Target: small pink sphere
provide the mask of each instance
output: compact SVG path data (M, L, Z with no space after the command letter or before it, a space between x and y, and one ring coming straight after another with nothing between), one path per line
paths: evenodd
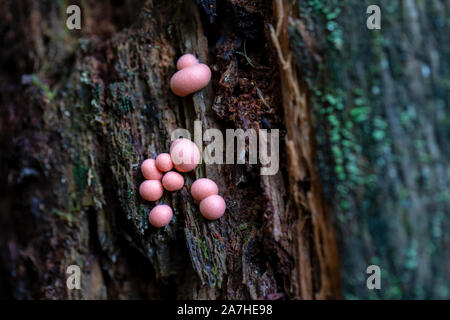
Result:
M176 172L172 171L171 172L167 172L163 177L162 182L164 188L169 191L175 191L179 190L183 187L184 183L184 179L183 176Z
M191 54L184 54L178 59L177 64L177 69L180 70L185 68L199 63L198 59L193 55Z
M161 180L162 178L162 173L157 169L155 160L153 159L147 159L142 163L141 168L141 170L144 177L149 180Z
M173 163L170 154L166 153L161 153L156 157L155 164L157 169L162 172L167 172L173 169Z
M226 204L224 200L221 196L217 195L211 195L211 196L204 198L200 203L200 211L201 213L206 219L211 220L215 220L220 218L224 213L226 209Z
M165 226L170 223L171 220L173 216L173 212L170 206L163 204L161 204L156 206L150 211L149 216L149 220L150 224L157 228L160 228Z
M210 179L206 178L200 178L195 181L192 185L190 190L191 194L196 201L202 201L203 199L212 195L217 195L218 193L218 187L216 183Z
M188 95L198 91L205 87L209 82L211 78L211 73L210 69L207 65L203 64L195 64L178 71L172 77L170 81L170 86L173 93L181 97L184 97Z
M155 201L161 198L164 190L162 184L160 180L144 180L146 181L142 182L139 188L139 192L142 198L148 201Z
M183 138L181 138L174 141L170 149L170 155L176 169L181 172L188 172L194 170L197 165L200 161L200 152L196 144L190 140Z

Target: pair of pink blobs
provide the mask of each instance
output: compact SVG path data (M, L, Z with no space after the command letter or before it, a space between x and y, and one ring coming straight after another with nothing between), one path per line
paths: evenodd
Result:
M184 54L177 62L177 68L179 71L175 73L172 77L170 81L170 86L173 93L179 96L184 97L188 95L198 91L205 87L209 82L211 78L211 73L210 69L207 65L200 63L194 55L190 54Z
M163 187L161 181L163 175L156 167L154 159L146 159L141 166L141 170L143 175L147 179L140 185L139 190L141 197L148 201L155 201L161 198L163 194Z
M226 204L223 198L218 195L218 188L216 183L210 179L206 178L200 178L193 183L191 187L191 194L196 201L200 202L200 212L206 219L211 220L215 220L220 218L224 213L226 209Z
M174 166L170 154L166 153L162 153L157 156L155 163L156 167L159 171L166 172L162 179L162 184L165 189L169 191L176 191L182 188L184 184L184 180L183 176L176 172L170 171Z

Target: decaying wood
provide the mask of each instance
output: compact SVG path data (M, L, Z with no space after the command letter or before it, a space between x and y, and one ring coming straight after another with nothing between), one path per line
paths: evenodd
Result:
M67 1L6 0L0 3L0 273L0 298L39 299L155 299L159 298L210 299L282 299L369 298L449 298L450 271L448 186L450 179L449 169L448 81L449 75L447 1L382 1L382 30L365 29L367 3L360 1L308 1L270 0L78 1L83 13L82 30L68 30L65 26ZM174 219L167 228L157 230L148 225L147 215L154 204L143 201L137 193L141 181L140 162L168 150L173 129L186 127L193 134L196 120L201 120L201 129L280 129L280 171L273 176L260 176L259 165L204 165L185 175L186 185L179 193L165 193L162 201L174 208ZM213 80L204 90L184 99L174 96L168 87L178 56L190 51L211 67ZM228 207L225 216L215 223L203 220L188 188L197 177L209 177L216 181ZM371 263L382 268L382 290L367 290L365 269ZM66 285L67 267L75 264L82 268L82 290L69 290Z
M320 180L316 173L313 145L314 138L307 97L308 93L298 76L290 45L288 29L289 19L293 14L292 1L274 1L275 23L277 27L270 26L270 35L278 54L280 62L280 74L282 83L283 103L287 133L288 170L289 174L289 193L292 197L293 204L291 208L293 216L297 216L295 245L298 253L296 263L297 281L293 283L299 297L307 299L323 299L339 296L339 274L335 272L339 267L336 243L333 228L329 214L323 204L324 200L321 193ZM305 251L312 252L313 257L305 253ZM319 262L315 264L314 259Z
M329 298L338 296L338 284L331 272L337 262L333 235L325 210L321 204L320 187L315 176L311 132L305 95L290 60L277 63L278 57L289 59L286 31L287 12L275 1L275 16L272 16L272 4L264 1L243 2L221 1L213 11L205 11L195 1L145 2L130 1L122 4L83 2L84 30L72 32L64 29L65 17L63 4L9 1L2 4L1 13L11 31L3 40L8 48L2 54L2 60L12 63L1 74L2 106L2 224L7 231L1 234L1 268L5 271L3 295L8 297L50 299L204 298L221 299ZM137 191L142 179L139 166L142 160L168 150L172 129L186 128L193 132L196 119L201 120L202 128L280 129L287 132L286 145L281 141L280 171L275 176L260 176L258 165L202 165L186 177L186 186L178 193L166 193L162 200L174 209L175 218L167 228L159 230L149 227L146 216L153 205L139 198ZM207 88L185 99L179 99L169 91L169 78L174 73L177 56L190 51L213 68L213 80ZM203 219L188 191L193 179L206 176L215 179L227 203L227 213L220 221L210 222ZM83 271L82 289L73 291L65 288L66 268L74 263ZM274 31L269 25L274 22L278 25ZM274 79L282 79L281 89Z

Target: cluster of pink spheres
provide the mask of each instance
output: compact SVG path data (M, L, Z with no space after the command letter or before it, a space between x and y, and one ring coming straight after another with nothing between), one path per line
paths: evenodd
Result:
M159 154L155 159L147 159L142 163L141 168L143 176L147 179L140 185L139 192L142 198L148 201L157 201L162 197L164 189L168 191L176 191L181 189L184 184L184 177L179 173L171 170L174 168L180 172L188 172L194 170L200 160L200 153L197 146L191 141L187 139L181 138L173 142L170 149L170 154L166 153ZM206 178L202 178L196 180L191 187L191 193L194 199L200 203L200 212L207 220L214 220L218 219L224 214L226 207L224 199L218 195L218 188L215 182ZM167 205L161 204L154 207L149 214L149 222L155 227L160 228L166 226L171 220L173 216L172 209Z
M170 148L170 153L164 153L160 154L154 159L148 159L143 162L141 168L142 174L147 180L140 185L139 192L142 198L149 201L157 201L162 197L164 189L168 191L176 191L181 189L184 184L184 179L182 175L177 172L171 171L174 167L177 171L184 173L194 170L200 160L200 153L195 143L187 139L177 139L172 144ZM173 93L179 96L184 97L204 88L209 82L211 78L211 71L207 65L199 63L198 59L193 54L184 54L177 62L177 69L180 70L173 75L170 82L170 86ZM200 203L200 212L206 219L213 220L219 219L224 213L226 209L226 205L224 199L218 195L218 188L215 182L206 178L202 178L197 180L192 184L191 193L194 199ZM171 220L173 216L173 210L167 205L161 204L154 207L149 214L149 222L155 227L160 228L166 226Z

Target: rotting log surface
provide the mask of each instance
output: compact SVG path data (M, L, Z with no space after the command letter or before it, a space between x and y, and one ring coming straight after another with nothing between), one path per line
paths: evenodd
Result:
M366 9L370 1L351 0L269 1L206 0L190 1L79 1L83 14L82 31L69 31L65 27L67 1L7 1L0 3L0 180L0 298L74 299L127 298L316 299L341 297L340 280L345 298L448 298L450 293L449 207L449 84L448 1L379 1L382 12L382 31L366 29ZM138 167L144 159L168 150L171 130L182 127L192 131L195 119L201 119L203 128L280 129L280 172L273 176L260 177L257 165L203 165L185 177L188 185L179 193L165 195L163 201L173 206L175 219L164 231L148 227L147 214L153 205L141 200L136 191L143 178ZM212 67L213 79L208 87L189 98L179 99L169 91L169 78L175 71L176 58L185 52L191 52ZM215 179L228 205L227 214L218 222L205 222L188 192L193 179L205 176ZM66 267L72 264L82 266L82 291L66 290ZM367 290L365 270L370 263L382 267L382 290ZM341 264L339 269L332 220L337 232Z
M2 297L56 299L153 298L218 298L227 299L330 298L338 296L337 268L333 276L327 268L337 265L336 257L327 255L328 246L335 246L334 238L326 239L324 233L332 227L322 208L312 208L311 204L320 205L316 185L312 183L313 194L301 184L313 176L310 154L306 155L308 177L296 175L291 179L289 166L299 167L292 157L286 162L284 139L288 138L296 148L310 148L295 136L295 126L284 124L285 100L281 93L278 55L269 26L281 18L272 14L272 3L267 1L210 1L214 6L205 11L205 1L146 1L104 2L82 1L83 27L81 31L69 31L64 27L66 3L22 1L6 1L1 6L2 25L1 124L1 244ZM156 230L148 225L147 216L152 205L139 198L137 190L143 179L140 173L140 162L168 150L171 130L178 128L193 130L193 122L201 119L203 128L281 129L281 170L274 176L259 176L259 165L202 165L186 177L186 185L179 193L165 193L162 200L174 209L174 220L166 229ZM179 99L169 91L169 78L174 73L177 56L190 51L213 69L213 80L209 86L191 97ZM216 181L228 207L225 217L215 222L207 222L201 216L187 189L194 179L205 175ZM82 266L82 290L67 290L65 282L67 265ZM284 88L290 79L282 76Z

